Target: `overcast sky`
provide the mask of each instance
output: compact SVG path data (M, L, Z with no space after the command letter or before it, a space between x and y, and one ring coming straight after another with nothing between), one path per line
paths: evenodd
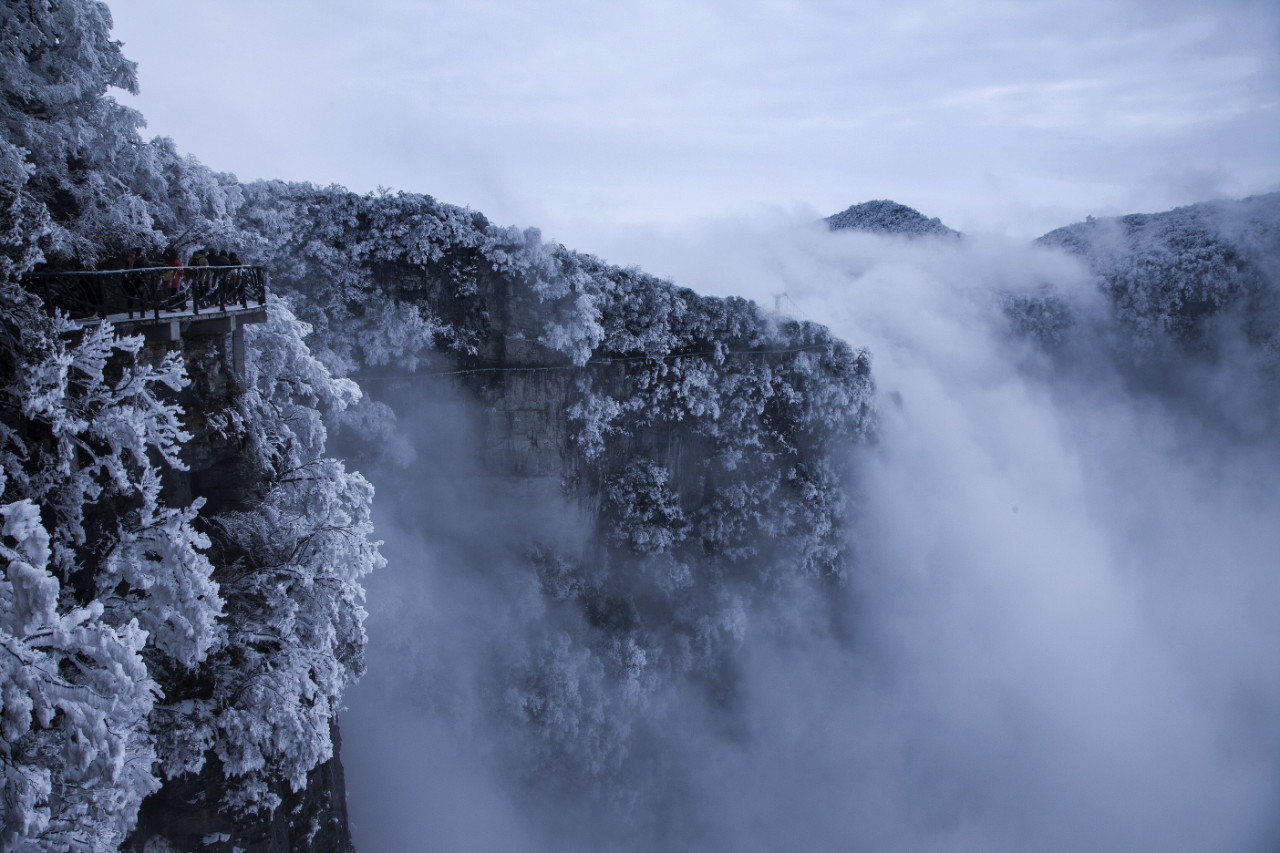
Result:
M964 230L1030 237L1088 215L1152 211L1217 196L1240 196L1280 188L1280 4L1272 0L1037 0L1033 2L790 0L463 0L314 0L306 4L276 0L109 0L126 55L140 63L141 96L120 98L143 111L152 134L172 136L181 149L241 178L277 177L370 190L379 185L420 192L481 210L498 223L540 226L546 236L589 251L598 236L622 229L672 231L697 221L774 212L830 214L859 201L890 197Z

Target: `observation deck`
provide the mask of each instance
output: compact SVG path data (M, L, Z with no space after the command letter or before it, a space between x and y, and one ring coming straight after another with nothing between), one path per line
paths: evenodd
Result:
M191 337L232 333L233 364L237 375L243 376L244 356L243 325L266 322L267 273L260 266L240 265L236 266L153 267L100 271L53 271L30 273L23 277L24 286L42 299L48 311L62 310L82 328L107 321L129 334L142 334L148 343L172 342Z

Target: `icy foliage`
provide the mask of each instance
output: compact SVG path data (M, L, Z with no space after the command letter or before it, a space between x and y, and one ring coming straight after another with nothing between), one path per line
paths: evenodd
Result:
M614 522L609 532L613 540L642 555L656 555L668 552L686 537L688 528L683 512L668 487L668 472L646 460L637 460L629 464L622 474L606 487L607 514Z
M256 456L262 473L250 507L216 517L216 538L228 566L221 572L228 613L227 641L211 661L213 696L195 700L200 724L185 734L191 744L171 769L190 771L200 766L200 746L210 744L233 783L225 805L236 811L272 810L280 803L274 781L286 778L296 791L305 784L307 772L333 755L330 727L343 691L363 672L364 620L362 577L384 562L371 538L372 487L359 473L347 472L341 462L325 457L324 415L340 411L360 397L353 381L333 378L302 342L309 330L279 298L271 298L267 323L249 328L247 387L223 428L236 431Z
M620 428L615 424L623 413L622 403L605 394L590 393L590 382L580 381L579 387L583 392L581 398L568 408L567 414L571 422L577 425L575 440L580 451L587 460L595 460L603 454L609 434L618 432Z
M302 466L320 456L325 445L326 433L323 419L325 414L342 411L361 398L360 388L351 379L336 378L311 352L303 340L312 333L310 326L297 318L284 300L273 295L268 298L268 323L249 327L246 331L246 344L252 354L246 361L246 390L239 400L237 408L241 423L252 426L247 435L260 464L270 470L286 470Z
M576 366L582 366L589 360L593 351L601 344L604 335L601 311L597 304L595 296L590 292L585 292L580 282L572 291L572 295L557 300L556 314L545 326L543 334L539 338L539 342L568 356Z
M1156 214L1138 214L1112 219L1093 219L1051 232L1038 240L1043 245L1058 247L1083 257L1113 306L1123 339L1139 349L1151 350L1171 344L1185 350L1213 348L1224 331L1239 330L1255 343L1275 348L1280 340L1280 266L1276 259L1280 241L1280 193L1233 202L1203 203Z
M18 346L11 352L12 377L0 391L21 420L4 426L0 438L0 461L8 478L8 492L38 502L49 525L52 564L64 579L75 579L82 596L90 590L118 622L137 618L157 651L185 668L197 665L214 642L214 623L221 609L216 584L210 580L212 567L203 553L210 543L193 525L199 502L186 509L167 507L160 496L162 471L184 468L177 454L188 435L180 424L181 412L170 394L187 384L180 358L170 354L155 364L139 357L141 338L117 338L109 326L86 329L77 345L66 345L59 319L45 318L31 298L6 284L5 329Z
M774 322L744 299L709 299L636 270L618 268L560 246L544 245L536 231L494 227L477 214L408 193L357 195L338 189L273 183L252 185L240 214L242 224L273 247L274 282L297 294L300 314L316 324L309 340L317 355L337 373L380 367L390 361L412 369L434 350L489 360L497 358L495 323L504 322L503 334L536 338L549 353L586 368L577 381L581 392L568 408L578 450L590 463L611 449L600 477L657 434L678 426L704 445L703 471L693 475L712 485L706 541L745 559L758 524L798 533L804 514L783 507L793 497L837 513L840 501L827 494L839 478L801 463L810 453L821 458L826 443L870 428L870 360L812 324ZM806 545L793 549L807 572L839 572L830 548ZM627 381L620 387L595 364L624 364ZM414 318L415 322L385 322L387 316Z
M229 234L229 214L239 203L239 192L232 176L214 174L193 159L180 157L167 139L144 143L138 133L144 122L141 116L105 95L110 87L136 92L136 66L122 56L119 43L110 40L111 17L106 4L92 0L73 0L55 3L7 3L0 11L0 74L6 97L0 100L0 202L4 206L3 219L28 221L25 238L16 241L11 225L2 239L8 265L30 254L36 240L45 257L91 266L133 245L154 249Z
M589 370L579 382L581 397L568 412L582 453L589 459L601 458L595 469L606 492L637 482L637 454L649 454L678 435L687 448L675 490L689 492L679 499L689 517L689 556L710 569L722 560L743 561L759 558L771 572L840 573L838 520L842 512L841 483L828 452L831 442L856 438L872 428L869 354L855 351L814 324L771 321L745 299L709 299L634 271L610 269L587 257L564 258L583 265L605 283L595 298L601 309L602 342L595 359L625 366L625 382L619 383L605 371ZM790 537L781 553L767 553L769 536ZM631 533L620 533L621 540L637 544ZM656 492L651 496L660 505L668 501Z
M0 322L0 511L3 515L0 639L5 648L0 715L3 848L115 850L135 822L141 800L160 786L160 777L198 771L212 755L240 782L226 804L249 811L272 806L286 781L301 786L308 771L332 754L329 729L341 691L363 668L362 592L357 579L381 560L369 536L370 485L325 454L324 416L340 413L360 396L353 382L333 378L308 352L302 338L309 330L279 301L268 307L272 322L249 333L250 388L229 400L193 399L180 352L161 353L104 325L81 329L53 315L18 283L44 260L64 269L106 264L135 244L153 254L212 240L230 248L242 239L231 218L243 197L235 177L213 173L163 139L146 143L137 134L143 119L106 96L110 86L135 91L134 67L109 37L111 17L103 2L73 1L4 5L0 19ZM245 496L219 496L240 510L209 519L199 496L183 507L171 501L189 482L182 456L192 422L247 458ZM373 321L397 336L430 335L413 314L387 309ZM190 419L178 399L203 408Z
M517 670L521 684L536 683L538 704L530 706L526 689L516 689L521 714L539 735L527 759L568 786L585 785L598 796L612 797L614 775L645 772L634 738L662 719L660 695L691 682L722 696L735 692L734 660L751 622L748 611L769 612L773 595L796 584L839 583L852 562L847 534L851 474L836 449L872 431L870 358L833 339L820 326L773 322L744 300L709 300L636 272L604 268L579 258L605 284L596 296L602 341L576 383L578 398L568 411L581 492L600 503L596 544L583 556L536 551L535 567L545 597L578 608L589 628L560 638L546 658L525 656Z
M1054 348L1062 345L1077 322L1070 304L1050 286L1045 285L1032 292L1015 293L1007 292L1002 295L1002 307L1014 333L1019 336L1033 339L1045 347Z
M854 205L825 219L832 230L852 230L873 233L914 237L938 236L945 237L961 237L960 233L943 225L938 218L928 218L912 208L889 200L877 200Z
M870 359L815 325L771 317L747 300L708 298L635 269L624 269L542 241L536 231L494 227L479 215L414 194L351 194L339 189L275 183L250 186L239 222L270 246L273 283L288 293L312 327L308 344L336 375L378 376L388 365L411 371L430 359L439 371L472 371L545 376L547 385L504 384L513 395L538 395L536 405L563 406L562 429L537 441L558 441L569 495L591 509L598 530L583 551L560 551L535 537L525 543L527 573L538 582L528 612L553 604L567 621L532 625L516 646L494 650L504 722L518 733L511 744L528 775L608 797L615 774L633 772L635 740L656 718L657 696L693 682L732 693L734 658L751 622L746 614L789 586L839 583L849 570L850 471L841 449L874 429ZM387 317L421 318L421 325L385 321Z
M477 276L510 265L517 247L497 244L482 216L411 193L356 195L340 188L273 182L248 185L240 221L246 232L258 236L277 291L303 296L297 302L299 315L315 328L311 342L318 357L340 376L362 367L394 364L414 370L422 356L440 342L459 352L474 351L474 337L462 329L480 323L484 307L471 302ZM426 294L437 291L456 299L461 314L444 318L431 311Z
M559 631L538 646L526 650L512 663L514 672L519 673L505 695L509 710L531 729L534 753L531 757L533 767L557 766L566 778L599 778L617 770L625 755L630 726L625 697L612 691L603 661L590 650L575 644L568 634Z
M493 226L480 214L412 193L378 193L361 196L338 188L274 182L249 185L239 219L242 227L272 249L263 260L271 266L274 287L297 296L298 313L315 328L310 341L318 356L338 374L391 364L413 370L434 350L484 358L481 349L494 331L496 300L510 296L533 303L540 318L535 340L581 366L603 340L601 294L608 286L579 255L543 242L537 230Z
M29 195L27 185L34 168L26 159L24 150L15 146L6 139L0 139L0 281L13 280L34 267L43 257L38 243L49 234L50 226L47 210Z
M159 786L153 772L156 734L163 736L168 721L151 717L158 672L191 670L205 659L216 642L222 602L206 552L210 541L194 527L199 503L183 509L165 505L159 484L163 470L182 467L177 454L186 437L170 395L186 383L179 358L151 362L140 357L140 338L118 339L109 327L87 329L76 343L68 343L65 321L46 316L37 301L12 284L4 284L0 310L0 360L5 378L0 393L0 489L4 506L7 582L0 584L4 659L5 847L113 849L132 825L141 799Z
M0 587L0 684L0 768L4 769L0 835L5 850L68 849L114 851L132 826L141 799L158 785L151 771L155 751L146 724L157 688L140 655L147 637L136 621L115 625L106 619L100 601L81 607L60 605L61 584L48 570L49 537L36 506L28 499L1 505L0 558L7 566Z
M1089 220L1051 232L1038 240L1041 246L1062 250L1079 259L1084 274L1081 282L1056 289L1047 285L1005 296L1004 307L1013 334L1036 344L1030 351L1043 369L1066 375L1107 365L1135 392L1177 404L1182 414L1212 431L1224 430L1234 441L1246 436L1265 443L1271 441L1280 427L1280 193L1238 200L1208 202L1159 213Z

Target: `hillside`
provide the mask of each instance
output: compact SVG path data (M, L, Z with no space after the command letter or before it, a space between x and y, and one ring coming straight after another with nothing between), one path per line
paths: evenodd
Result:
M1084 259L1114 307L1117 320L1129 329L1132 337L1152 345L1160 337L1169 337L1183 347L1212 347L1215 335L1226 331L1221 324L1234 325L1254 343L1273 348L1279 346L1280 308L1276 301L1280 285L1280 192L1236 201L1205 202L1158 213L1089 220L1052 231L1036 241L1041 245L1061 248Z
M748 611L767 604L781 587L840 585L850 568L846 537L853 485L846 458L836 450L871 433L873 424L870 360L816 325L768 315L747 300L714 298L541 241L537 232L495 227L477 214L410 193L365 196L302 185L248 185L240 223L269 247L273 282L316 324L315 351L368 388L373 404L355 423L363 436L400 434L418 450L405 469L385 463L373 469L397 492L417 494L440 461L438 445L451 446L465 429L478 466L469 476L502 482L500 494L470 501L502 501L501 493L540 495L585 522L586 531L570 536L558 528L503 534L480 526L476 536L505 543L478 577L529 579L523 613L555 612L554 621L533 620L518 642L493 644L491 725L514 726L512 747L529 779L545 773L548 789L582 786L606 800L627 790L621 781L641 772L636 739L659 723L651 707L664 693L691 688L730 695ZM458 401L458 413L434 423L435 439L408 433L426 420L424 393ZM433 498L424 495L394 513L407 529L430 528ZM457 507L468 530L485 512L479 503ZM354 452L377 451L367 437ZM459 486L440 482L442 495Z

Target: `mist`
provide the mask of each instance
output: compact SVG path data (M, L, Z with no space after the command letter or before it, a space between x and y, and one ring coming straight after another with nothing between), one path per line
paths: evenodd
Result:
M1280 843L1280 601L1280 441L1255 408L1276 390L1237 347L1212 366L1186 364L1185 381L1171 389L1122 368L1102 335L1108 312L1081 264L1063 254L996 238L933 242L825 232L803 213L715 224L672 237L650 234L616 252L701 293L745 296L784 315L820 322L874 356L880 422L876 440L848 448L856 472L855 561L842 588L796 585L748 607L735 664L738 681L731 704L717 704L691 685L672 683L617 718L624 755L603 792L559 785L532 758L546 747L502 714L506 680L523 655L545 654L576 619L543 599L526 557L530 542L584 542L590 525L551 482L498 480L474 461L477 410L430 378L395 403L416 455L408 469L374 471L388 568L368 580L369 675L349 693L341 728L354 836L360 850L572 850L1267 851ZM1059 293L1080 320L1067 346L1053 353L1012 334L1002 307L1008 293ZM622 707L583 684L581 701L605 714Z

